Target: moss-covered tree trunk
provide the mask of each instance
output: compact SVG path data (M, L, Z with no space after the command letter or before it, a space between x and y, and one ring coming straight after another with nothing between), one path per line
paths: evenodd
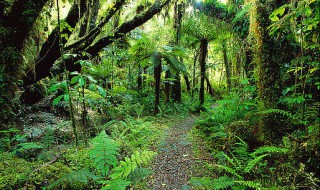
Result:
M50 76L50 69L54 63L61 55L59 44L58 35L58 27L56 27L51 33L46 41L42 46L38 58L37 63L34 70L27 72L23 80L24 82L23 86L28 86L41 79L47 76ZM69 25L70 27L74 28L87 9L85 0L81 0L78 5L75 3L71 8L65 20ZM61 33L69 36L72 32L65 27ZM66 64L67 68L74 67L79 70L80 68L79 64L69 64L71 65ZM58 69L60 73L64 70L62 67ZM66 40L63 40L64 45L66 42Z
M22 51L25 41L29 36L35 22L48 0L40 0L36 1L28 0L15 0L10 8L10 3L3 1L0 2L0 108L1 106L0 115L0 130L6 122L13 119L12 114L14 110L15 91L17 86L18 81L22 76L24 67ZM10 11L5 13L5 9Z
M204 85L206 70L206 61L208 45L208 40L206 39L201 39L200 44L200 87L199 96L200 104L201 106L204 102Z
M276 55L280 52L277 51L277 45L274 39L270 37L266 28L270 25L268 9L268 6L272 6L265 0L251 0L252 5L250 17L250 33L253 38L253 56L257 71L258 91L258 95L260 102L261 109L264 110L270 108L275 108L277 105L278 99L280 96L280 64L281 60L278 60ZM261 118L260 127L264 132L269 132L274 129L276 118L272 113Z
M224 63L226 71L227 88L227 91L230 92L231 88L231 78L230 65L228 61L227 54L226 43L224 40L222 43L222 47L224 48L222 48Z

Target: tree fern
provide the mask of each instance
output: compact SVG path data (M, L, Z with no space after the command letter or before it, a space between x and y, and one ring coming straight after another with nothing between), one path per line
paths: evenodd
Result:
M95 165L95 167L102 175L106 176L109 172L110 167L112 166L116 166L117 162L117 157L119 149L117 143L113 140L107 137L107 136L104 131L92 140L93 146L92 150L90 152L90 159L92 159Z
M139 166L146 165L151 161L156 154L155 152L151 151L144 151L141 153L137 151L133 153L129 159L129 157L125 157L124 161L120 161L120 164L112 170L114 172L110 175L111 179L116 179L120 178L124 179Z

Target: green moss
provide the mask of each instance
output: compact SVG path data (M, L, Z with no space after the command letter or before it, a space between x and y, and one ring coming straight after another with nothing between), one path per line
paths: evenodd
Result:
M5 189L7 190L16 189L19 187L23 187L24 184L32 170L32 165L33 167L34 163L28 162L23 159L21 159L11 155L10 153L1 153L0 156L0 189Z
M36 172L31 175L29 181L30 184L33 184L38 185L42 187L46 185L44 184L50 184L57 180L66 174L72 171L68 166L60 162L56 162L56 163L46 166L42 167Z

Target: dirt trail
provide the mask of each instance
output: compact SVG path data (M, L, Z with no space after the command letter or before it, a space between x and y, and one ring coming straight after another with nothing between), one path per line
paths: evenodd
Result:
M167 136L158 146L158 155L155 159L152 166L154 173L149 183L150 189L159 190L182 190L191 188L187 183L191 176L192 171L192 166L195 162L192 154L192 144L188 137L188 133L192 127L194 123L195 117L191 116L177 123L172 127L165 132Z

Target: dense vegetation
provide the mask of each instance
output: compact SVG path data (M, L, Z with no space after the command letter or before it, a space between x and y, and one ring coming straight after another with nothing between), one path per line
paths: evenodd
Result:
M196 189L319 189L320 131L320 84L319 80L320 46L320 0L314 0L207 0L203 1L161 0L128 1L124 0L2 0L0 6L0 189L129 189L148 189L148 176L153 173L150 166L157 153L157 145L165 136L163 131L174 122L196 113L198 119L190 134L198 148L195 153L206 155L203 176L190 176L189 187Z

